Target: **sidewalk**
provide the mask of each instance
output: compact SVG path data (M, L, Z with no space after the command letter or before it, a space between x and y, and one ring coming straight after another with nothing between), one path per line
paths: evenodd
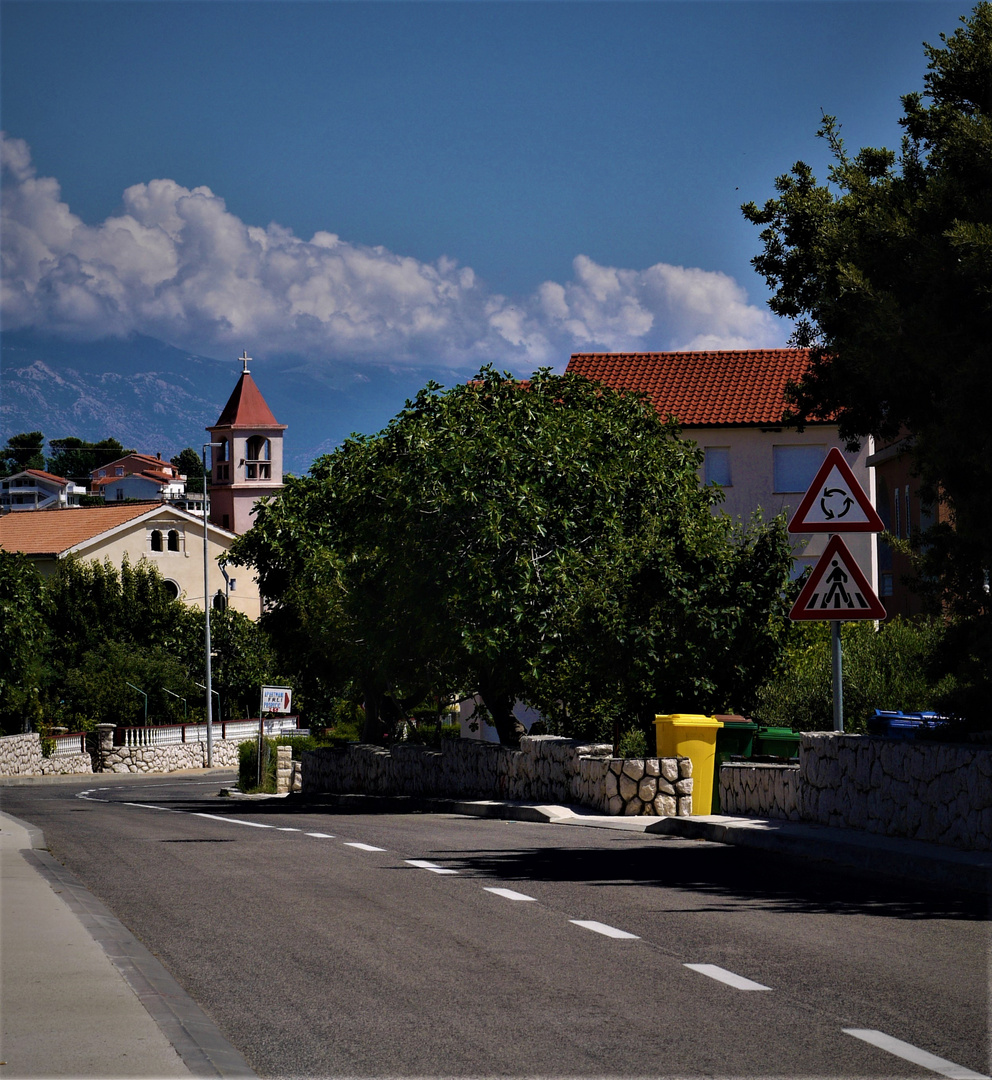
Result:
M47 1077L156 1078L166 1080L195 1076L255 1077L245 1061L147 949L45 849L40 830L0 812L0 942L0 1077Z
M953 888L992 896L992 851L970 852L924 842L883 836L857 830L779 820L721 816L675 817L604 817L578 808L553 805L468 802L451 804L451 812L655 834L730 844L836 864L844 868L929 887Z
M663 835L741 846L829 863L851 870L926 887L949 888L992 896L992 851L965 851L926 842L889 837L857 830L779 820L726 816L662 817L639 816L625 817L600 815L580 807L552 804L518 803L484 800L420 799L408 797L319 794L314 796L269 796L269 798L311 799L333 805L401 812L405 809L454 814ZM246 798L233 789L225 789L230 796Z

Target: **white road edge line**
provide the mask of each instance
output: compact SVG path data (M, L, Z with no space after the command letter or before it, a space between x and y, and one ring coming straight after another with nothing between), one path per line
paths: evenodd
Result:
M275 829L273 825L252 822L242 819L238 819L200 812L196 812L193 816L198 816L203 818L244 825L252 827L267 829Z
M372 852L384 852L386 849L359 842L345 842L345 846L349 846L363 851Z
M609 937L617 939L639 939L637 935L615 928L594 920L577 920L573 919L569 921L574 924Z
M955 1080L989 1080L988 1076L973 1071L942 1058L874 1029L865 1029L843 1028L843 1032L873 1045L889 1053Z
M751 991L770 991L771 988L731 972L716 965L708 964L694 964L688 963L683 966L740 990Z
M489 892L504 898L515 901L523 901L536 902L536 898L509 889L497 887L483 887L485 891Z
M126 802L122 804L135 807L162 811L176 813L184 813L184 811L178 811L171 808L157 806L152 804L141 804L133 802Z
M449 868L445 868L424 860L411 860L409 859L404 861L409 865L439 874L457 874L459 871Z

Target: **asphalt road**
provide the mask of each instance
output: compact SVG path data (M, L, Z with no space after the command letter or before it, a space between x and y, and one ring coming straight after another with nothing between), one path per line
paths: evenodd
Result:
M262 1076L341 1077L432 1076L901 1077L989 1075L989 911L976 898L883 887L837 872L717 844L593 829L436 815L361 814L293 800L222 800L216 776L110 776L2 789L4 810L43 829L50 850L146 944Z

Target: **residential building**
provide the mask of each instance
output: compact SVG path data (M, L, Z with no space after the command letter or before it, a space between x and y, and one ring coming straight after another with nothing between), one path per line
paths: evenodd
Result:
M84 485L78 485L67 479L38 469L26 469L0 480L0 512L64 508L78 505L79 497L87 493Z
M0 549L24 553L44 576L53 573L59 560L72 556L85 560L108 560L120 567L126 555L132 566L144 558L157 568L174 596L197 608L204 607L203 518L167 502L139 503L111 503L107 505L77 508L70 512L43 509L31 514L10 514L0 517ZM217 561L229 551L235 534L207 523L208 594L216 608L228 604L254 620L261 614L261 603L256 578L246 567L238 567L231 589Z
M921 534L938 521L947 519L947 508L924 503L919 494L919 479L915 474L912 454L913 436L904 431L898 438L877 445L868 462L876 475L876 508L888 532L897 539L916 542ZM894 548L878 536L879 594L889 616L912 616L924 612L923 598L908 583L916 574L909 555Z
M839 447L870 500L875 503L874 474L868 463L870 442L855 453L848 453L835 422L812 422L801 432L783 425L786 385L800 378L809 362L806 350L764 349L692 352L573 354L566 370L598 381L614 389L644 392L661 416L677 418L684 437L697 443L703 451L702 481L720 486L725 501L715 510L745 521L758 509L765 519L796 509L829 449ZM845 542L877 592L877 547L870 533L845 536ZM826 533L795 535L796 575L815 562L826 546Z
M105 501L145 500L168 501L185 499L186 476L168 461L163 461L161 455L152 456L138 453L132 453L91 471L91 492L96 495L102 494Z
M221 444L214 449L210 482L210 520L224 528L240 535L251 527L253 508L258 499L275 494L283 485L283 434L287 425L278 423L251 376L248 365L251 359L246 353L241 358L243 371L231 396L216 423L207 428L212 441Z

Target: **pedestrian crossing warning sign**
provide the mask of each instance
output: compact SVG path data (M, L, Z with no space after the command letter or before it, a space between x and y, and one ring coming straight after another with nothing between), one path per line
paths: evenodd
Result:
M882 521L840 450L834 446L827 455L788 525L789 533L816 532L880 532L885 529Z
M790 613L791 620L834 620L885 619L886 610L840 536L835 535L831 538L804 586Z

